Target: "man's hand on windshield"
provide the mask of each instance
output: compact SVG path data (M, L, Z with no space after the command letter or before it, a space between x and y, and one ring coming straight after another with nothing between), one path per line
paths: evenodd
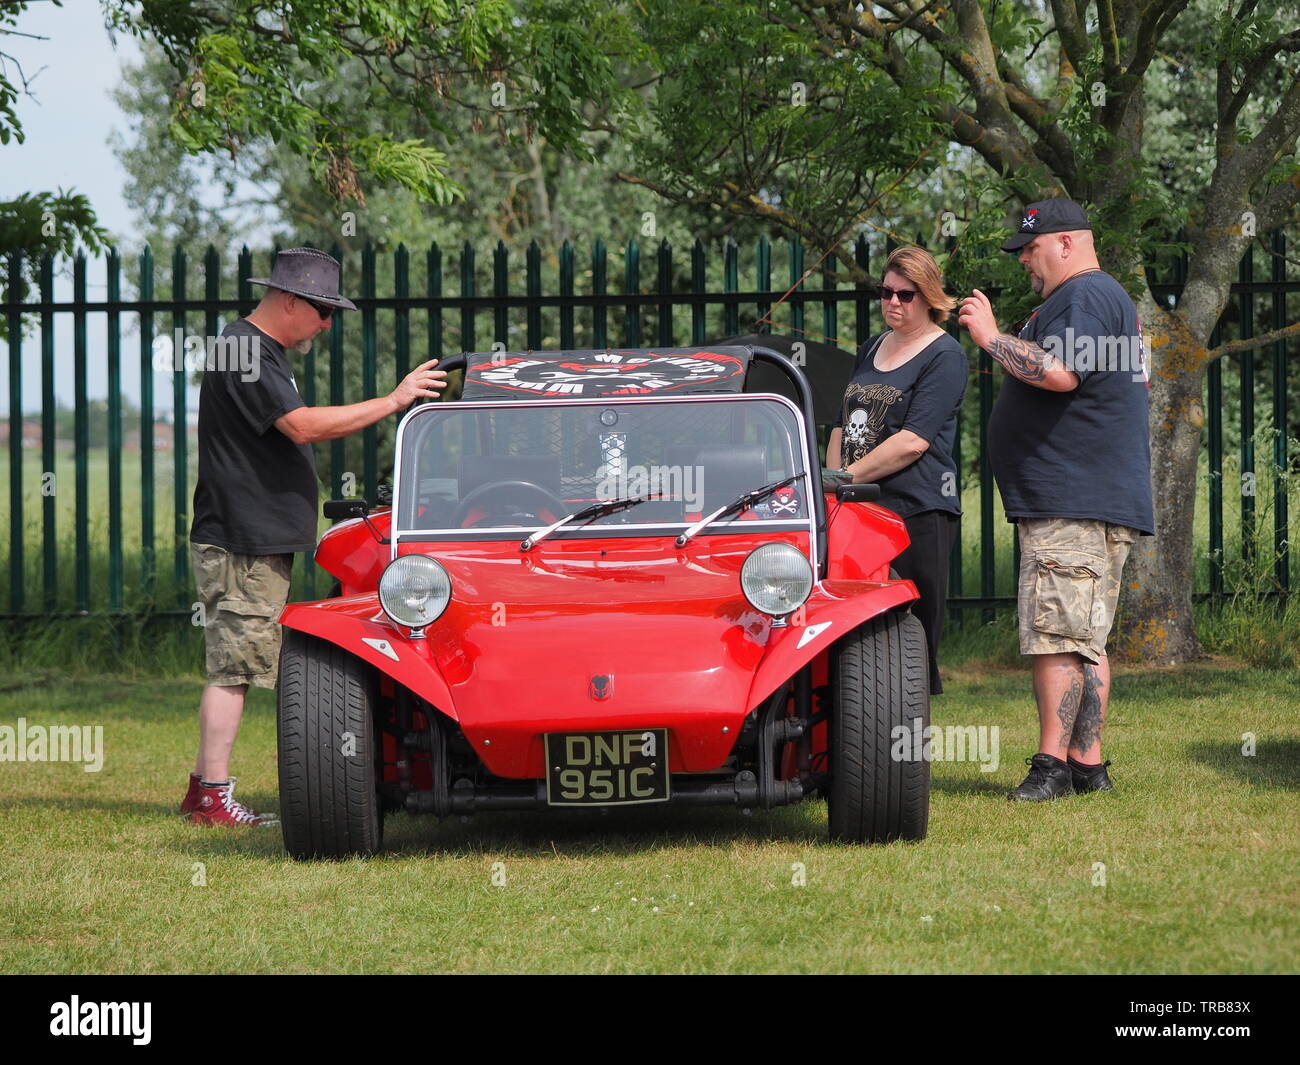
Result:
M446 371L432 369L440 360L433 359L423 363L408 374L390 395L397 409L405 409L422 398L437 399L440 391L446 386Z

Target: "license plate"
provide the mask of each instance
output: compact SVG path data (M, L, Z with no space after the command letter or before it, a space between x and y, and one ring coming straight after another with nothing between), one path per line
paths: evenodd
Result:
M634 731L545 734L547 770L547 800L549 805L607 806L663 802L670 798L666 728Z

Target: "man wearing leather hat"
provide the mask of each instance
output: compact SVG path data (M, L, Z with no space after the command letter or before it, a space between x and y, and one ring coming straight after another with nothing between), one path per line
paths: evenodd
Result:
M447 375L431 359L414 369L390 394L343 406L309 407L303 402L289 365L289 351L308 352L315 337L330 328L335 312L357 309L340 291L340 264L333 257L308 247L279 252L269 278L248 278L268 290L248 317L228 324L217 346L223 353L238 347L240 359L208 359L199 391L198 466L190 541L196 586L203 609L207 682L199 702L199 751L181 812L197 823L213 825L273 825L279 822L234 800L229 764L249 685L274 688L277 677L281 631L277 620L287 600L294 553L315 550L319 491L311 444L350 435L425 399L436 399Z

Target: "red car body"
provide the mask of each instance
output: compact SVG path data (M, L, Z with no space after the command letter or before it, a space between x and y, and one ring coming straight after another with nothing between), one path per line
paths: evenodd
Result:
M834 649L881 618L900 616L918 595L911 582L891 579L890 563L908 544L904 523L889 510L823 489L807 413L785 399L744 395L710 400L702 422L738 415L730 404L767 399L788 408L773 415L794 427L788 462L806 467L776 497L795 520L765 520L754 506L680 544L672 535L699 513L683 513L661 528L633 524L563 529L525 550L519 540L528 530L562 517L535 503L518 533L476 531L480 508L461 506L459 536L444 526L426 534L407 527L433 523L405 477L418 428L456 404L431 404L408 413L399 431L395 504L339 523L322 535L315 560L339 581L335 598L288 605L281 618L289 645L308 656L304 679L320 668L322 649L349 657L345 667L371 689L366 711L379 723L373 742L373 784L389 806L443 814L503 808L547 808L547 736L664 730L673 796L744 805L793 801L824 784L833 715L809 693L825 692L837 671ZM382 607L376 587L388 565L407 554L427 554L444 568L453 590L442 614L422 632L399 623ZM786 543L808 558L814 580L804 604L784 618L758 610L741 589L741 568L756 545ZM552 424L529 406L580 403L631 425L623 440L655 417L690 416L692 399L675 394L638 398L501 400L502 415L490 404L463 405L485 425L516 415ZM285 840L296 855L368 852L375 846L353 843L354 829L322 837L305 814L298 831L289 810ZM281 712L282 785L306 787L304 766L292 766L285 781L285 729L316 728L311 699ZM752 761L736 753L744 741L766 752ZM564 498L565 506L583 506L586 498Z

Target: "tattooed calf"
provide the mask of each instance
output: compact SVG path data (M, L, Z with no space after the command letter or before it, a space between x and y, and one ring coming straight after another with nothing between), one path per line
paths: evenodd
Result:
M1102 679L1096 667L1090 664L1083 664L1083 689L1078 712L1074 724L1070 748L1083 754L1100 741L1103 719L1101 692L1103 685Z
M1062 695L1056 711L1062 731L1059 747L1064 750L1068 748L1080 707L1083 690L1083 681L1074 665L1061 666L1062 670L1071 674L1068 687Z

